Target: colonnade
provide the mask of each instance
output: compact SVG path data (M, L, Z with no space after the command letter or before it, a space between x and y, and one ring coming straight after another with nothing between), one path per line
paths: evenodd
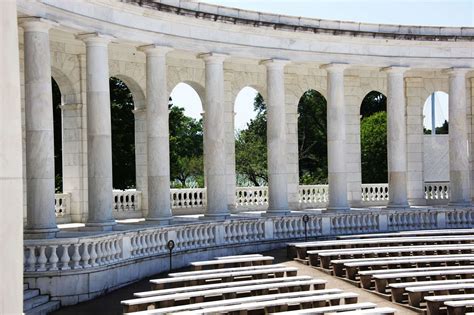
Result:
M42 19L33 18L23 21L25 49L25 95L28 216L27 233L33 237L53 236L57 230L54 213L54 182L53 127L51 99L51 71L48 31L53 24ZM95 33L76 36L86 44L87 102L88 189L89 214L87 224L91 228L107 230L112 228L115 223L112 216L112 176L111 131L108 58L108 45L113 38ZM167 77L166 55L173 48L154 45L145 45L137 48L146 54L146 94L148 203L149 207L148 220L166 224L172 220L170 201L170 175ZM205 148L205 169L207 184L207 217L221 219L230 215L226 200L224 92L224 61L229 56L211 52L198 55L205 64L204 138ZM272 59L260 62L266 67L267 91L267 135L268 149L269 201L268 215L284 215L289 212L287 188L288 184L287 173L285 91L285 67L290 60ZM344 73L350 64L332 63L321 66L327 71L328 129L329 210L349 210L346 164L346 109L344 95ZM389 207L408 207L407 188L407 137L404 75L408 67L393 66L381 70L386 72L388 91L388 166L390 194ZM467 69L450 69L449 73L450 101L450 125L451 205L470 205L470 191L465 80Z

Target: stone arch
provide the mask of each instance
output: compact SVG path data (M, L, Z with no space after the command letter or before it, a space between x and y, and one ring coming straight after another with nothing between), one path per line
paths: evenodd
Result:
M65 74L60 68L52 66L51 69L51 76L56 82L60 90L61 94L61 101L62 105L69 104L79 104L80 102L79 97L80 93L75 89L72 79Z
M134 104L134 109L138 110L146 107L146 98L144 90L138 82L133 78L127 75L120 74L116 73L118 74L110 74L110 77L114 77L124 82L130 91L132 95Z
M205 98L205 75L204 68L183 67L171 66L167 70L168 76L168 85L167 83L168 91L168 96L172 92L175 87L180 83L184 83L189 85L196 91L202 102L203 106L205 106L204 102Z

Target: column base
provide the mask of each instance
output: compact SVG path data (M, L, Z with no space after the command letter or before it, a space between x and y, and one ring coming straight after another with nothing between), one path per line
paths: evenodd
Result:
M218 213L216 214L206 214L202 217L199 217L199 220L219 220L223 221L230 218L231 216L231 214L229 213L224 213L220 214Z
M88 222L86 223L84 228L83 229L91 231L112 231L114 226L117 224L115 220L111 221L103 222Z
M344 212L349 211L352 209L348 206L338 207L329 206L327 207L325 212Z
M55 238L57 233L59 232L59 229L57 228L34 229L32 229L26 228L24 231L24 239L46 239Z
M270 210L270 209L265 212L266 213L261 214L262 217L266 217L283 216L287 216L291 214L291 210Z
M409 209L410 207L411 206L407 203L405 204L389 204L387 205L387 209Z
M172 222L173 218L174 217L167 217L165 218L145 218L145 223L155 224L162 225L168 225Z

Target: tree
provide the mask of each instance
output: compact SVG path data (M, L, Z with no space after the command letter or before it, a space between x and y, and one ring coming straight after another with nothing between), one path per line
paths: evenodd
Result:
M132 111L134 108L134 104L132 94L124 82L112 76L109 81L110 89L111 116L112 130L112 156L113 178L113 187L116 189L125 189L134 188L136 179L135 154L135 138L134 115Z
M328 172L327 147L327 104L325 98L318 92L314 90L308 90L302 96L298 104L298 143L299 171L300 183L305 184L323 184L327 183Z
M386 112L387 105L387 101L386 96L379 92L375 91L370 91L365 97L361 105L360 114L362 118L368 117L375 113L380 112Z
M361 122L361 150L362 154L361 158L362 170L362 183L386 183L388 178L387 169L387 116L386 112L376 112L370 116L363 118Z
M189 179L199 187L204 187L203 156L203 134L202 119L198 120L188 117L184 115L184 108L173 106L170 102L169 127L170 125L170 156L171 178L172 182L178 181L180 185L174 185L177 187L187 187Z
M55 169L55 189L56 193L61 193L63 190L63 185L62 162L62 112L60 107L61 105L61 92L55 80L51 78L52 87L53 109L54 138L54 147Z
M238 186L245 186L250 183L254 186L266 185L268 181L267 166L267 139L266 135L267 129L266 105L261 94L257 94L254 101L254 109L257 113L256 117L247 124L247 129L242 130L237 133L235 141L236 159L236 167Z

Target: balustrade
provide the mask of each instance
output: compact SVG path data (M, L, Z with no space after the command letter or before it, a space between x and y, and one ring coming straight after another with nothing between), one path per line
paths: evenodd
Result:
M432 182L434 183L425 183L424 187L425 191L425 199L428 200L444 200L449 201L450 186L449 182L436 182L438 183Z
M389 199L389 187L387 183L382 183L378 184L362 184L361 187L361 198L362 202L370 202L374 203L381 202L387 202Z
M132 212L141 211L141 192L134 189L130 189L126 190L113 190L113 211L118 212Z
M71 195L70 193L63 193L59 194L55 194L55 211L56 217L63 217L70 214L69 211L70 211Z
M171 189L171 205L172 209L181 208L205 208L207 204L207 196L205 188L195 188L189 189Z
M268 186L260 186L258 187L236 187L236 208L265 208L268 204Z
M303 205L324 206L328 203L328 185L299 185L299 203Z

